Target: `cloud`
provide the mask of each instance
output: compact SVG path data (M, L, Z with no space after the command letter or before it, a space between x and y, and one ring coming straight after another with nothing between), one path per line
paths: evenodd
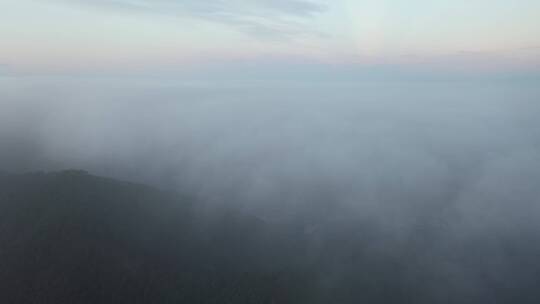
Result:
M306 30L304 22L308 19L325 11L326 7L322 3L311 0L238 0L234 1L216 0L199 1L195 0L96 0L76 0L80 4L103 7L114 9L132 10L194 18L227 25L257 37L266 38L285 38L293 35L310 33Z

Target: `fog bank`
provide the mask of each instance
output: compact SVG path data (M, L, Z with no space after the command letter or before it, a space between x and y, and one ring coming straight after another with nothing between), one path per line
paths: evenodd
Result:
M5 78L0 81L0 168L5 171L58 170L76 167L97 174L146 183L195 195L217 211L222 206L237 208L270 222L290 221L303 227L314 255L340 237L365 239L365 231L376 230L377 234L363 249L372 257L389 255L407 263L407 276L445 274L426 289L431 295L445 298L442 285L485 300L493 280L504 278L520 285L531 281L536 264L526 258L540 251L531 244L540 239L540 121L540 90L536 86L511 83L336 83L332 84L286 83L181 83L159 81L64 79L31 79ZM342 285L350 274L342 260L322 266L321 284L331 286ZM525 242L514 258L509 258L502 241ZM483 255L481 266L470 266L466 261L476 261L472 252ZM349 252L344 242L334 248L338 255Z
M383 200L435 201L451 187L470 192L481 191L491 195L518 184L534 183L539 167L540 126L536 119L540 113L539 90L533 86L477 83L423 83L301 84L179 84L154 81L40 80L4 79L1 85L2 96L1 111L2 166L6 170L52 170L64 168L81 168L100 174L151 183L165 187L189 187L220 200L225 196L252 205L266 205L277 200L292 204L311 199L304 195L329 196L327 201L340 201L369 208L384 208Z

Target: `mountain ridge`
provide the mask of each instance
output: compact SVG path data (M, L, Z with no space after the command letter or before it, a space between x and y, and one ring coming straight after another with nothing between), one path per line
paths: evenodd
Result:
M5 287L0 296L10 303L165 303L173 302L236 303L271 303L278 294L292 292L279 283L280 278L274 271L262 269L256 240L252 240L262 223L233 215L219 223L200 223L205 220L193 207L194 202L171 192L165 192L143 185L94 176L84 171L69 170L60 172L7 175L0 183L0 196L1 226L4 233L1 239L2 249L0 255L0 286ZM244 256L235 256L244 251Z

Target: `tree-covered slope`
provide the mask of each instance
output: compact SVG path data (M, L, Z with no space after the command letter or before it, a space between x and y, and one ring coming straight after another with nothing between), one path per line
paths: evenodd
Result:
M196 208L194 200L175 193L162 192L145 186L96 177L76 171L45 174L3 175L0 184L0 297L4 303L258 303L287 302L302 289L293 282L296 275L290 274L284 275L264 261L264 223L254 218L231 213L219 217L207 215L202 208Z
M464 231L459 228L460 219L446 208L436 208L415 219L414 230L397 237L372 221L344 215L336 216L313 208L292 219L280 221L261 220L227 204L210 206L196 198L179 193L162 191L147 186L98 177L80 171L0 175L0 303L310 303L537 303L540 293L537 287L540 277L540 234L533 229Z

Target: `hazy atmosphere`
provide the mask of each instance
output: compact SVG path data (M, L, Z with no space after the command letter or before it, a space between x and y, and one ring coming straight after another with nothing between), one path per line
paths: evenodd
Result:
M5 0L0 3L0 203L0 224L6 236L0 237L0 257L7 270L0 272L0 282L13 291L3 296L15 303L56 303L67 300L81 303L222 303L500 303L535 303L540 295L535 286L540 278L540 6L537 1L395 1L255 0L251 1ZM17 253L51 246L64 254L63 232L87 226L76 239L89 248L65 268ZM128 190L124 184L106 189L85 174L126 182L141 189ZM127 278L147 289L120 288L115 298L106 292ZM101 223L112 221L103 235L119 233L111 244L97 241ZM104 253L99 275L81 266ZM105 278L95 294L85 289L92 277ZM148 199L148 210L120 201L125 190L128 202ZM174 208L193 205L200 211L191 218ZM84 205L84 221L70 215L76 204ZM40 213L66 199L68 209ZM114 271L107 265L114 256L123 267ZM172 207L167 198L146 191L174 194ZM58 211L59 231L43 223L54 222ZM144 290L139 302L126 299ZM83 177L65 170L85 170ZM117 217L100 210L120 210ZM171 219L164 222L161 213L171 213ZM26 219L18 224L8 214ZM100 201L93 210L85 204ZM204 265L197 271L185 265ZM166 259L168 267L153 262ZM15 273L21 281L8 279Z

